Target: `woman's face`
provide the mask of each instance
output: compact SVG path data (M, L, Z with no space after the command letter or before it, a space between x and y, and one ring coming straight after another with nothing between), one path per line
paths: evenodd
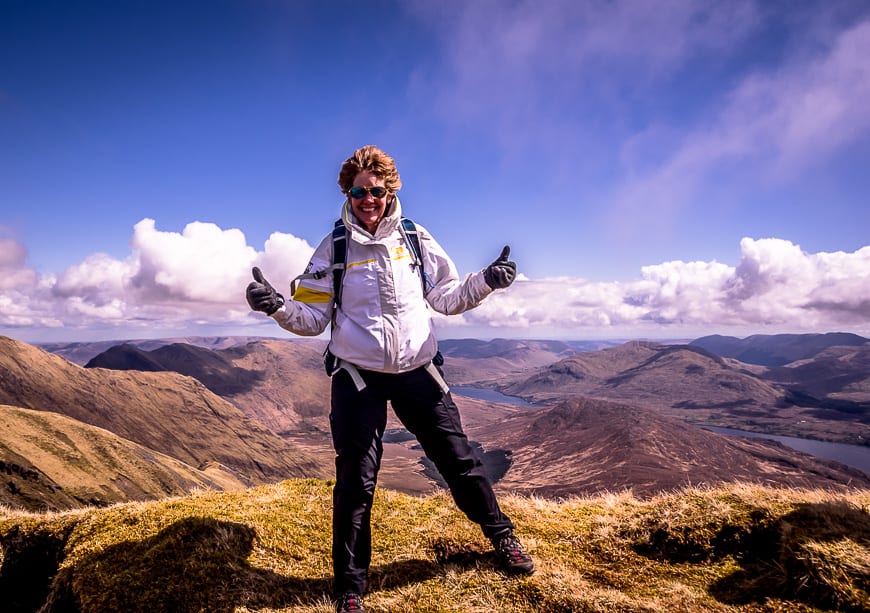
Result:
M388 202L392 195L388 192L384 193L382 197L376 197L371 193L370 188L380 188L385 189L383 180L374 174L363 170L355 176L351 190L360 187L370 189L364 192L360 198L356 198L353 193L348 194L353 213L370 234L374 234L387 209Z

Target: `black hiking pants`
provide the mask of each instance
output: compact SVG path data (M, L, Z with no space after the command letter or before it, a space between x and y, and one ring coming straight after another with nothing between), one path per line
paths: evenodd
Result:
M408 431L415 435L425 454L434 464L446 482L457 505L471 521L480 525L485 536L492 539L513 530L513 523L500 509L491 485L485 474L480 460L463 431L458 410L449 394L445 394L424 367L407 373L389 374L359 370L367 386L359 392L348 373L341 369L333 376L330 420L333 443L336 453L336 482L333 493L333 542L332 551L336 596L349 591L364 594L371 557L371 507L383 450L382 438L387 422L387 401L391 404L396 415Z

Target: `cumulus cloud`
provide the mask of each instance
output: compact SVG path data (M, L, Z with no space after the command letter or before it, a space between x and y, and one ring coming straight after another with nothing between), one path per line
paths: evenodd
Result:
M137 271L128 279L139 298L146 301L158 303L162 302L225 303L228 288L242 286L245 265L255 259L255 250L248 246L241 231L237 229L222 230L213 223L190 222L181 233L160 231L156 229L155 220L145 219L135 225L131 245L137 257Z
M807 253L787 240L744 238L741 242L741 257L736 266L715 262L667 262L642 268L640 278L626 282L593 282L575 278L562 278L519 281L506 292L497 293L477 309L463 315L461 323L465 325L525 329L533 337L535 328L562 329L568 334L584 328L611 328L645 330L651 333L688 328L724 329L731 327L761 331L768 327L795 330L827 331L841 329L870 331L870 246L848 253Z
M0 240L0 269L3 273L0 289L0 325L12 328L35 326L86 328L93 326L111 326L132 329L153 326L183 328L188 325L210 323L226 325L253 321L244 296L244 288L251 279L251 267L260 266L277 287L286 286L291 278L303 270L314 249L306 242L289 234L273 233L260 252L248 245L242 232L237 229L224 230L212 223L192 222L180 232L160 231L153 219L144 219L134 226L130 255L122 261L99 252L55 275L40 275L25 264L25 250L21 244L11 239Z
M738 263L670 261L643 267L635 280L598 282L572 277L530 279L522 276L509 290L494 293L481 306L462 315L437 319L440 327L449 329L476 328L529 337L561 332L566 337L621 330L650 335L679 334L680 329L748 329L760 332L770 328L798 331L848 330L870 335L870 245L851 253L808 253L787 240L743 238ZM176 329L179 334L206 323L214 329L272 323L250 312L243 297L252 265L260 266L277 287L284 288L304 268L314 249L304 240L289 234L274 233L260 251L249 245L241 231L199 222L190 223L180 232L161 231L150 218L135 225L128 258L120 260L98 253L56 275L41 275L26 266L24 247L12 239L0 239L0 261L4 282L0 289L0 328L61 327L84 330L95 327L114 328L123 336L152 328Z

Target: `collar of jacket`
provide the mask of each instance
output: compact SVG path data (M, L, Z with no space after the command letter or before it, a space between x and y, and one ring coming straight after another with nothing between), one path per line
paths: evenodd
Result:
M394 195L393 202L389 209L381 220L377 229L374 235L370 234L365 228L361 226L355 215L353 214L350 202L346 199L342 207L341 219L351 236L356 242L365 243L373 240L377 241L385 238L395 232L399 226L402 214L401 209L401 205L398 195Z

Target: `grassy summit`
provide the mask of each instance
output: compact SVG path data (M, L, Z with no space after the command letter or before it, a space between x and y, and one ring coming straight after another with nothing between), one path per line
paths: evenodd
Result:
M373 573L366 607L372 611L602 611L765 611L864 611L870 607L870 490L841 495L817 490L776 489L737 485L711 489L689 489L642 500L625 493L554 502L533 498L502 496L502 501L539 568L530 578L505 578L497 571L486 541L443 493L420 498L378 489L373 516ZM52 514L33 514L0 510L0 599L4 611L196 611L269 611L328 612L331 581L330 545L331 483L315 480L295 480L233 492L201 492L185 497Z

